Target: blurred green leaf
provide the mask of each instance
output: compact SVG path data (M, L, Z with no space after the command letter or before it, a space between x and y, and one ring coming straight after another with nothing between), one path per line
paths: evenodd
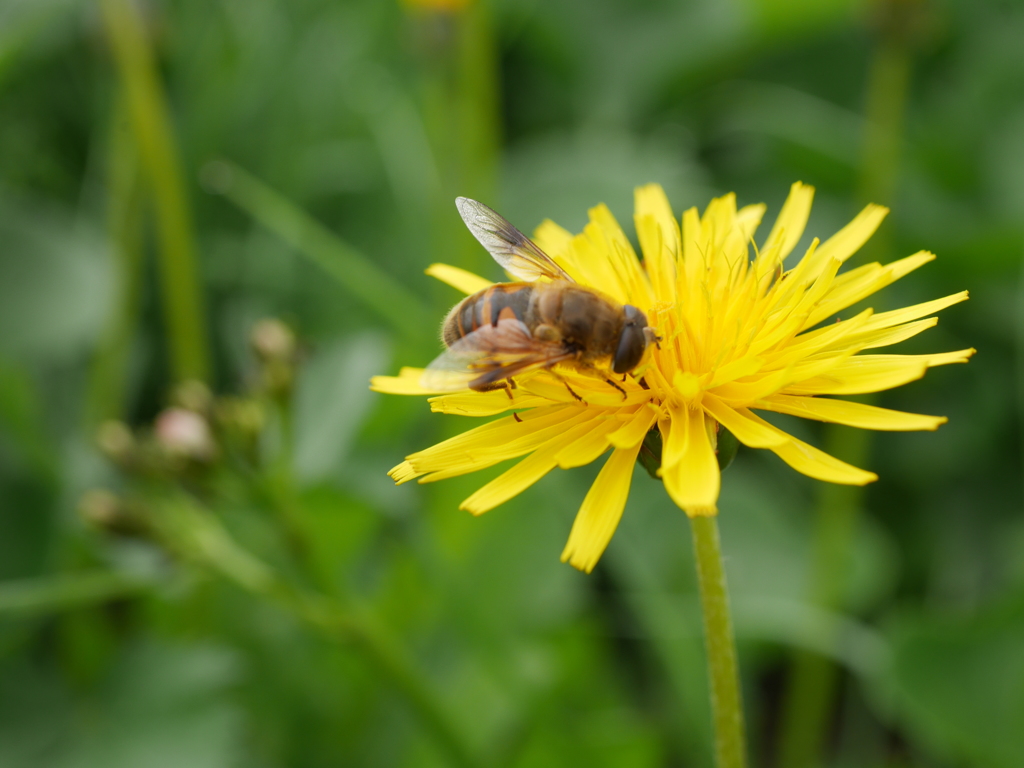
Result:
M0 195L0 266L0 326L5 330L0 337L0 355L59 362L80 353L99 333L114 294L113 276L107 246L91 227L79 225L68 215L28 200L16 200L6 195Z
M307 484L341 477L343 470L342 464L369 412L371 403L377 396L369 390L369 378L387 369L390 353L388 339L379 333L366 332L321 348L301 369L295 395L295 430L294 469L297 480Z
M949 617L912 611L897 616L889 634L894 650L891 671L878 682L887 707L898 720L906 725L920 745L941 759L994 768L1016 768L1024 763L1024 642L1024 602L1019 594L1007 601L987 608L976 614Z
M63 20L63 14L76 9L81 5L81 0L4 0L0 5L0 89L11 70L18 62L19 57L40 37L45 36L57 20Z
M227 768L236 764L242 734L240 714L229 694L241 671L237 657L225 648L207 645L173 646L150 641L127 647L95 691L77 696L44 673L22 670L16 675L7 674L0 704L0 764L14 768L179 768L186 765L198 768Z
M322 268L353 295L398 330L415 339L422 337L426 315L425 303L389 275L378 268L371 259L355 250L294 204L242 169L221 159L204 168L204 177L211 190L223 194L265 226Z

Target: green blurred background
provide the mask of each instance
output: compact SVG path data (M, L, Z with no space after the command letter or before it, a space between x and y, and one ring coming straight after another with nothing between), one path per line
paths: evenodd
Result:
M970 289L971 301L944 311L939 326L896 351L979 350L969 365L941 368L875 402L951 418L937 433L857 436L804 422L787 425L809 441L858 460L882 477L864 493L834 490L794 473L768 452L743 451L724 477L720 521L738 633L752 765L1018 768L1024 764L1024 522L1022 502L1024 175L1024 8L1019 3L906 0L479 1L432 8L380 0L0 0L0 767L443 766L711 766L710 722L687 521L640 469L621 526L595 573L585 577L557 559L595 468L558 472L480 520L456 509L485 476L396 488L384 474L405 455L468 426L460 417L431 415L425 401L370 394L368 377L427 362L438 352L433 329L458 294L422 274L439 260L501 279L498 268L464 231L451 201L458 194L485 200L528 232L546 216L578 232L590 206L605 201L632 235L632 188L657 180L678 211L734 189L741 204L767 202L772 218L795 179L818 188L807 237L831 235L871 199L893 211L858 263L932 249L940 258L876 298L881 310Z

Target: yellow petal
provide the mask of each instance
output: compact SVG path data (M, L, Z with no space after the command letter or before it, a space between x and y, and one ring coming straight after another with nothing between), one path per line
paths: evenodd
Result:
M878 479L876 474L863 470L841 461L795 438L791 438L789 442L781 446L769 448L792 468L808 476L823 481L851 485L864 485Z
M774 268L776 264L781 263L797 244L802 236L810 213L815 188L797 182L792 185L789 194L761 250L763 258L759 258L757 265L759 274L764 274Z
M768 429L786 437L784 444L768 447L790 466L801 473L816 479L840 484L861 485L877 480L877 475L850 465L805 443L775 427L754 414L747 411L747 417Z
M569 369L560 369L561 376L568 381L573 390L591 406L600 406L617 409L647 403L651 398L651 393L634 383L632 379L618 383L628 393L624 399L622 393L603 380L592 376L576 375ZM566 383L546 373L541 373L519 382L519 389L554 402L579 403L577 399L566 387Z
M682 249L684 273L679 280L679 284L684 284L695 293L702 284L708 265L706 261L708 246L702 229L700 216L696 208L690 208L685 211L682 218Z
M408 395L436 395L438 390L425 388L420 384L424 369L419 368L403 367L400 371L398 376L375 376L370 379L370 390L389 394Z
M521 425L530 424L525 432L520 426L518 436L514 431L509 439L501 440L497 433L486 435L482 441L478 438L476 444L460 451L450 450L440 456L430 453L432 448L412 456L409 463L420 473L430 472L419 480L420 483L430 483L485 469L512 458L520 457L569 433L581 424L593 424L596 416L583 408L578 408L572 417L558 421L556 417L529 419L536 411L527 412L523 415Z
M643 405L631 418L628 422L608 435L609 443L619 449L631 448L642 442L652 427L657 416L656 410L649 405Z
M849 340L866 326L873 314L873 310L869 308L854 317L802 334L772 353L766 355L766 368L771 369L779 368L796 363L800 360L819 353L827 349L844 349L858 346Z
M720 399L735 403L750 403L761 399L782 389L789 379L790 373L787 369L763 374L759 377L751 377L752 381L738 381L728 382L714 389L714 394Z
M621 518L628 495L640 442L631 448L615 450L606 462L587 494L574 521L568 540L561 557L562 562L568 562L579 570L590 573L598 561L611 539Z
M506 390L497 390L486 392L469 391L433 397L428 400L433 412L478 417L495 415L514 409L534 408L553 404L551 400L526 393L518 389L513 389L511 399Z
M870 203L848 224L819 247L807 267L809 276L813 277L822 269L829 259L834 258L844 262L860 249L863 245L875 232L888 213L890 209Z
M503 503L528 488L557 466L557 454L580 438L585 438L594 426L588 420L551 439L513 467L481 488L469 497L460 505L461 509L478 516Z
M388 472L388 476L392 478L396 484L402 484L418 476L409 461L404 461Z
M963 291L943 298L891 311L876 314L863 330L867 331L899 325L930 315L957 303L967 300L969 296L968 291Z
M790 307L781 306L777 307L778 320L774 326L767 326L751 346L751 353L760 354L783 342L787 342L802 330L808 327L807 318L821 298L830 290L837 272L841 265L837 260L831 260L826 267L807 290L791 295Z
M662 477L667 491L675 503L690 517L717 514L716 505L720 488L720 470L705 425L705 417L702 410L684 408L681 417L672 417L670 435L682 433L685 445L677 463L671 466L662 463ZM663 462L667 455L667 451L663 451Z
M595 419L589 432L559 451L555 457L558 466L563 469L568 469L588 464L594 461L604 453L610 445L607 435L618 427L618 422L608 419Z
M888 431L903 431L934 430L949 420L945 417L941 417L907 413L854 402L813 397L782 395L774 395L758 403L756 407L790 415L865 429Z
M783 394L807 395L830 394L863 394L881 391L899 386L922 377L928 368L939 365L966 362L974 352L973 348L954 352L932 355L860 355L847 359L824 375L793 383L785 387Z
M721 197L713 199L706 210L701 222L704 240L711 245L708 253L711 270L708 275L709 287L722 286L730 282L730 278L735 278L736 274L735 267L747 261L748 242L737 222L736 196L733 192Z
M549 219L545 219L535 230L533 240L546 254L553 258L560 256L568 247L573 236L570 232Z
M686 449L687 431L685 427L689 410L686 406L670 400L659 422L659 426L662 434L662 466L676 465L681 461Z
M480 457L493 457L513 458L527 452L548 439L551 434L563 431L589 416L584 409L570 406L554 406L535 409L523 414L518 422L513 416L508 416L467 431L428 448L409 455L407 459L419 473L435 472L474 462Z
M855 347L859 350L889 346L901 342L935 326L938 322L938 318L934 317L907 323L903 325L866 332L860 332L844 338L839 344L831 345L828 349L835 349L839 347Z
M654 304L654 296L649 279L642 267L631 244L611 212L606 205L602 204L589 210L590 223L585 231L598 248L602 252L612 271L625 289L623 302L646 308Z
M765 427L761 419L756 417L745 408L734 408L709 394L705 394L702 404L709 414L728 430L743 444L753 448L765 448L781 445L789 439L777 430Z
M495 284L475 274L454 266L438 263L429 266L425 271L427 275L432 276L466 294L474 294Z
M620 303L628 303L627 289L613 269L609 260L591 237L594 233L593 225L587 225L591 229L584 228L584 233L575 236L561 256L564 263L568 265L567 271L583 285L597 289Z
M747 356L726 364L717 369L711 382L707 387L713 388L725 383L757 373L766 364L763 359L753 356Z
M818 306L809 316L802 328L809 328L889 285L923 265L935 259L935 254L923 251L882 267L875 264L862 267L845 274L834 281L828 293L823 297Z
M635 190L635 214L634 221L646 268L658 300L670 301L674 298L676 278L676 263L680 255L680 229L673 215L670 204L661 186L654 183Z
M738 211L736 217L736 221L745 242L749 242L753 237L767 209L765 204L746 205Z

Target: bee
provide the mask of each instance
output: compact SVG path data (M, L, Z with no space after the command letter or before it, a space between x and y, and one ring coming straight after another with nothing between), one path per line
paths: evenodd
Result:
M639 365L649 344L659 340L642 311L633 305L622 305L594 289L579 285L531 240L500 215L478 201L459 197L455 203L468 229L500 266L522 282L498 283L463 299L448 314L442 325L442 339L447 349L427 367L421 380L424 387L440 391L505 389L511 398L512 377L536 370L551 370L559 364L594 373L626 396L626 391L606 374L606 368L623 377ZM582 400L562 378L562 382L577 400Z

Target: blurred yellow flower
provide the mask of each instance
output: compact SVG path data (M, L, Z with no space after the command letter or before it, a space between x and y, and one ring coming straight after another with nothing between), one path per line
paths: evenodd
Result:
M469 5L470 0L403 0L403 4L408 7L413 9L422 10L444 12L452 12L461 11Z
M516 389L484 392L467 391L431 397L432 411L482 417L514 412L409 456L389 473L397 482L430 482L468 473L515 457L527 457L468 497L460 507L478 516L517 495L553 469L584 465L613 449L578 512L561 559L590 572L610 541L623 512L637 457L648 431L658 429L663 441L660 475L672 500L690 516L715 515L721 480L716 455L718 429L724 427L746 446L771 450L797 471L827 482L861 485L877 479L876 474L849 465L784 432L752 412L764 410L874 430L935 430L946 418L900 412L822 396L874 393L921 378L929 367L967 361L974 349L927 355L858 354L905 340L936 324L935 312L966 299L967 292L880 314L867 309L847 319L830 322L839 313L935 258L924 251L886 265L871 263L837 275L840 266L868 240L889 211L870 204L852 222L822 244L815 238L801 259L787 272L782 263L803 236L815 190L796 182L765 241L750 249L766 206L752 205L737 210L733 193L712 201L701 217L694 207L684 213L680 226L660 185L636 189L634 217L642 263L606 205L591 208L589 225L576 237L549 220L536 229L535 242L577 282L644 311L661 340L621 384L626 396L587 371L560 366L557 377L545 370L515 378ZM433 394L420 385L423 369L404 368L397 377L375 376L372 389L395 394ZM427 272L469 294L491 283L454 267L434 264ZM583 400L579 402L560 379L565 379Z

